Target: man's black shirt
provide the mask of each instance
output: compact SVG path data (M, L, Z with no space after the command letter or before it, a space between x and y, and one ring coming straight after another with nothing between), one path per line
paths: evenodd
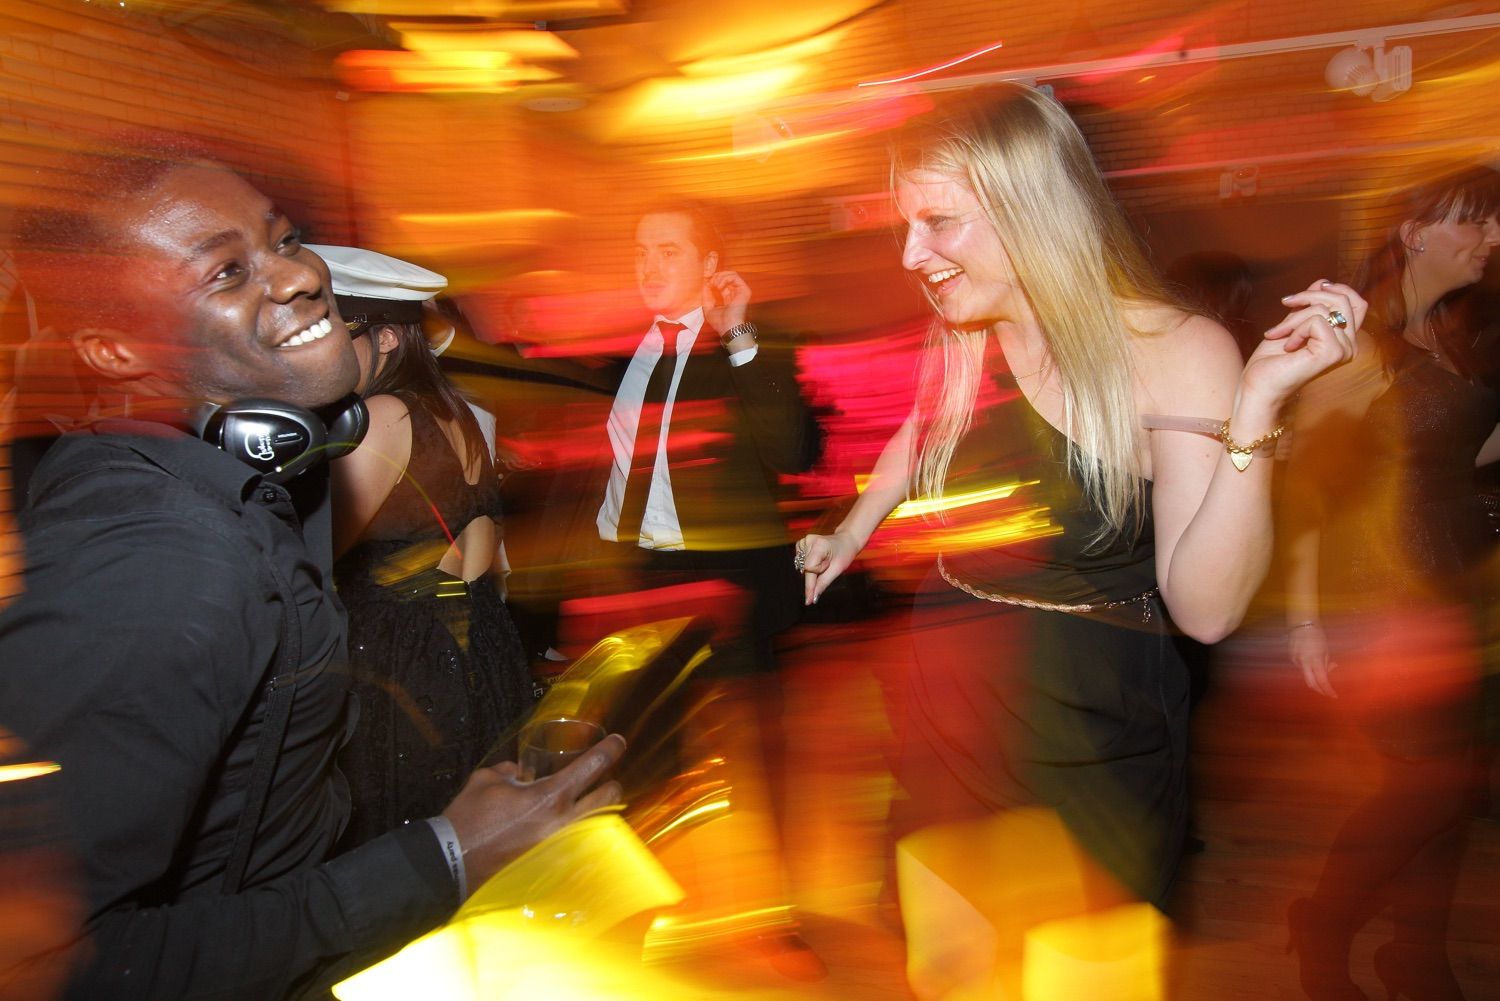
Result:
M25 592L0 618L0 724L25 740L36 757L57 762L62 816L83 875L91 963L75 978L71 994L80 997L279 997L347 954L389 949L441 921L457 905L456 892L434 836L425 824L404 828L330 862L324 861L348 814L347 791L331 760L343 736L347 678L343 670L344 618L332 586L324 507L311 510L306 525L290 494L211 446L164 426L118 422L105 434L67 436L52 448L37 470L20 520L26 549ZM301 649L294 706L241 893L225 895L221 886L265 716L265 689L285 637L283 600L294 602Z

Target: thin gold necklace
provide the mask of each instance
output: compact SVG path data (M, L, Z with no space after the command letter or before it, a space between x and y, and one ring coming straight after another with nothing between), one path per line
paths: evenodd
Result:
M1431 340L1431 346L1418 342L1418 346L1422 348L1434 361L1441 368L1472 384L1475 378L1460 368L1458 363L1446 359L1435 328L1429 315L1424 326Z
M1425 343L1419 339L1415 341L1416 346L1422 349L1434 359L1440 361L1442 360L1439 341L1430 314L1425 318L1424 329L1431 343Z

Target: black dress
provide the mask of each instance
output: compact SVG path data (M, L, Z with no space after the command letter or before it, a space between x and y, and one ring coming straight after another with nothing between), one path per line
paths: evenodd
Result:
M1389 384L1361 417L1328 418L1309 446L1322 494L1324 516L1319 549L1319 607L1337 669L1332 681L1375 745L1385 752L1410 758L1450 752L1473 739L1488 609L1494 590L1491 566L1495 540L1477 491L1474 463L1479 450L1500 419L1500 393L1450 372L1424 351L1409 347L1399 360Z
M1066 438L1033 410L1007 372L995 372L981 394L974 424L954 454L946 487L949 501L978 501L953 508L943 532L943 556L919 599L915 619L916 661L908 679L897 776L905 788L907 817L896 816L897 833L935 822L981 817L1006 808L1038 804L1053 809L1088 853L1139 898L1162 905L1172 881L1186 825L1188 676L1155 592L1154 541L1148 494L1140 532L1096 548L1089 545L1102 522L1066 466ZM995 595L1075 608L1071 611L1049 610L993 600ZM1008 495L985 500L975 492L1019 483Z
M1500 394L1445 369L1426 352L1410 347L1399 361L1389 386L1370 405L1362 419L1344 428L1324 428L1316 460L1328 515L1320 543L1329 558L1320 560L1320 594L1338 610L1431 599L1469 601L1476 593L1475 572L1492 552L1494 538L1478 495L1475 479L1475 457L1500 418Z
M409 467L366 529L365 537L335 563L335 581L349 616L350 668L359 705L358 721L339 761L352 789L353 811L344 844L351 847L405 822L436 815L451 801L475 767L489 756L501 734L531 707L529 664L514 625L491 576L487 574L466 585L435 570L451 539L475 518L500 516L499 485L487 456L477 485L467 484L460 461L438 423L417 396L397 394L410 412L412 441Z

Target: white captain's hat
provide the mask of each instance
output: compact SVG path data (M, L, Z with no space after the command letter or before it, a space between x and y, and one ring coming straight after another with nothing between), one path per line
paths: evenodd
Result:
M432 325L437 316L422 307L432 299L448 285L446 277L419 266L375 251L355 247L306 244L307 248L320 256L327 263L341 316L354 332L381 323ZM443 329L427 331L431 348L436 355L446 349L456 333L451 324L442 323Z

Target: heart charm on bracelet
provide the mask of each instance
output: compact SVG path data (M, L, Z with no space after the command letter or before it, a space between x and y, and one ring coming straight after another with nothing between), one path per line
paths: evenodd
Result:
M1285 424L1278 424L1274 429L1250 442L1244 444L1236 443L1230 434L1230 420L1226 419L1221 425L1216 437L1223 443L1231 461L1239 472L1244 472L1251 462L1257 450L1279 438L1285 430Z

